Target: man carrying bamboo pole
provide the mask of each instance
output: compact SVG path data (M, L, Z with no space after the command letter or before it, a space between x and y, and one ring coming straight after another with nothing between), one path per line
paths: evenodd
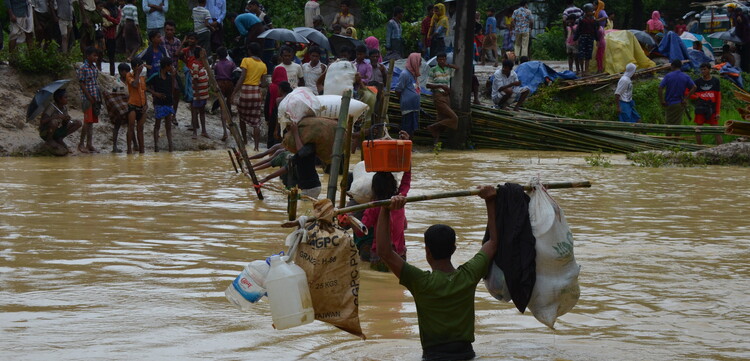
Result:
M455 232L450 226L440 224L429 227L424 233L426 258L433 272L420 270L403 260L392 248L390 237L390 210L402 209L407 199L402 196L392 196L390 207L381 207L375 235L378 255L406 288L412 293L416 303L421 344L423 349L423 359L461 360L474 358L475 354L472 347L474 339L474 297L477 283L486 275L491 259L497 251L497 232L495 218L495 207L496 189L490 185L480 188L479 196L486 201L489 235L489 239L472 259L456 268L452 264L451 258L456 249Z

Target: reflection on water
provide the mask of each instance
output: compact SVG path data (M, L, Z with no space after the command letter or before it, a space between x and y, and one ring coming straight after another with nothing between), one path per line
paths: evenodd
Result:
M361 341L321 322L283 331L272 330L269 305L261 302L252 313L239 313L224 299L223 290L247 262L282 250L286 231L277 225L286 218L284 197L267 191L267 201L257 201L246 180L234 174L225 152L157 154L137 157L99 155L90 157L3 159L0 172L0 358L11 360L86 359L415 359L421 357L415 308L411 297L392 275L362 270L360 315L368 341ZM480 152L416 153L411 195L468 188L474 185L509 181L524 182L537 175L546 181L591 180L594 188L551 191L564 209L576 238L576 257L581 266L581 299L572 312L559 319L555 331L490 297L481 283L477 292L477 322L475 350L481 359L599 360L670 359L750 359L750 229L748 169L727 167L646 169L633 167L618 157L613 168L590 168L578 153ZM460 238L456 262L466 261L478 250L485 222L482 202L477 198L456 198L407 205L409 260L425 269L421 232L434 222L454 225Z

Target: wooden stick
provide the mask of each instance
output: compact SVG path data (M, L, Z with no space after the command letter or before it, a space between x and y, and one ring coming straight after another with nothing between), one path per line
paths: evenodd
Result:
M331 159L327 197L335 206L337 183L342 157L342 145L346 122L349 117L349 108L352 94L352 90L346 90L343 94L338 123L336 128L333 146L333 152Z
M343 208L346 203L346 191L348 187L348 183L349 179L348 175L351 156L353 124L354 122L353 116L349 116L347 123L346 138L344 144L344 148L343 175L340 186L341 190L340 191L339 208Z
M232 153L232 151L228 149L227 151L229 155L231 162L235 171L235 173L239 173L238 169L233 156Z
M297 212L298 196L299 188L295 186L290 191L288 198L288 221L293 221L298 217L296 216Z
M406 197L406 203L457 197L473 196L479 194L479 189L456 191ZM351 213L371 208L386 206L390 205L390 199L366 203L350 207L342 208L335 210L335 215ZM580 188L590 188L592 184L588 181L582 181L578 182L570 182L548 183L542 184L545 189L557 189ZM289 228L297 226L297 222L291 221L282 224L282 227ZM533 187L529 185L524 185L524 190L529 191L533 190ZM307 221L311 222L317 219L311 216Z
M222 112L222 117L225 119L230 132L235 140L239 153L247 168L247 173L250 177L254 185L254 188L259 200L264 200L259 182L249 159L245 148L245 144L242 138L237 124L232 121L232 118L223 96L214 76L213 71L210 67L204 49L201 53L201 60L209 78L209 83L219 94L218 99Z

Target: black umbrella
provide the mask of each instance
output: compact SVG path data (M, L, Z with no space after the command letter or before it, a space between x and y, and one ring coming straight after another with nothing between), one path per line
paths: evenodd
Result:
M348 47L353 54L357 46L361 45L363 46L366 44L361 40L355 39L351 37L335 34L328 39L334 55L338 55L339 50L344 47Z
M39 116L52 101L54 92L62 88L65 88L70 81L70 79L64 79L62 80L58 80L45 86L37 91L27 109L27 116L26 120L27 122Z
M322 48L330 51L332 50L328 39L324 34L317 30L312 28L306 27L298 27L293 29L293 31L301 35L311 42L316 44Z
M632 30L627 30L633 33L633 34L638 42L642 44L647 46L651 46L655 47L656 43L654 39L649 34L644 31L631 29Z
M309 42L305 37L293 31L288 29L279 28L275 28L266 31L260 34L257 38L266 39L271 39L283 42L298 43L308 44Z

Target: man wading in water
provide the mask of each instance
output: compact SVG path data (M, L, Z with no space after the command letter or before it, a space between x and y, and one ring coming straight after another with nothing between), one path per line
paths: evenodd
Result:
M421 344L423 349L423 360L461 360L470 359L475 356L472 346L474 339L474 297L477 283L486 275L491 261L497 251L497 231L495 221L495 205L496 189L491 186L483 186L480 191L479 196L486 201L490 240L483 244L479 252L470 260L456 268L452 265L451 258L456 249L454 229L446 225L439 224L429 227L424 234L426 258L433 272L424 271L409 264L392 249L390 234L390 211L403 208L407 198L401 196L392 197L390 206L381 208L377 224L376 239L378 255L400 281L412 294L416 303Z

